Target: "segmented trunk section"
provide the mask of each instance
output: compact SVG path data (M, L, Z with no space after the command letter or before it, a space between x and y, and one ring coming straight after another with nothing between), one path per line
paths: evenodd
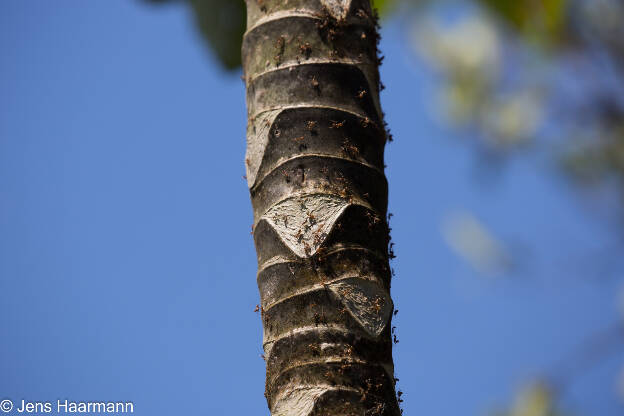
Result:
M247 0L248 20L243 45L243 61L247 90L248 122L246 167L255 220L253 231L259 265L257 279L260 292L264 337L263 343L267 368L265 396L273 416L352 415L399 415L392 358L391 322L394 307L390 297L389 236L386 219L387 189L383 160L386 133L380 107L376 20L368 0Z

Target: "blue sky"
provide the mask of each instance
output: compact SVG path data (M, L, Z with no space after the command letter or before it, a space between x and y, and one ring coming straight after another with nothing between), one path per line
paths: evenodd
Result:
M185 7L151 8L137 1L110 0L106 2L6 0L0 4L0 307L0 398L40 401L71 400L131 400L138 415L233 415L266 414L260 320L253 310L259 299L255 282L256 261L250 230L252 218L244 174L245 120L244 86L237 73L222 73L200 40ZM395 138L386 155L397 276L392 291L399 313L395 361L406 414L477 415L510 402L515 391L532 378L561 365L591 337L619 320L617 298L623 279L613 268L596 268L593 258L616 240L609 227L581 202L580 196L541 158L527 156L511 160L502 170L484 169L473 148L432 116L436 78L408 51L403 23L397 19L384 22L383 106ZM499 278L484 278L448 248L439 230L445 215L468 209L514 250L518 267ZM614 387L624 361L621 353L606 358L572 379L561 403L581 415L617 415L624 410Z

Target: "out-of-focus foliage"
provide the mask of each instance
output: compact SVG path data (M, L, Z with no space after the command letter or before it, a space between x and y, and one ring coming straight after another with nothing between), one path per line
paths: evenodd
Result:
M508 156L516 154L516 149L536 149L551 156L553 161L561 161L565 172L579 184L615 195L610 201L621 201L611 207L616 213L624 208L624 3L620 0L558 0L512 1L499 0L447 1L439 0L418 8L411 18L411 43L416 53L441 75L440 112L447 116L448 121L479 136L478 147L491 156ZM496 252L489 233L456 221L444 232L449 246L472 264L488 264L489 253ZM510 410L496 414L500 416L545 416L562 415L554 409L552 392L538 384L520 395ZM607 341L611 344L621 342L621 330Z
M572 176L589 185L610 184L624 190L624 82L624 3L618 0L547 0L510 2L501 0L441 1L420 8L413 20L412 43L416 51L444 76L445 82L440 92L442 109L451 122L481 133L480 147L491 154L508 155L514 149L532 144L555 149L554 160L564 160L563 165ZM461 16L449 19L449 12L457 13Z
M489 275L497 276L509 270L512 266L510 257L507 251L501 242L476 218L468 212L458 212L447 216L442 225L442 233L448 245L460 256L470 263L476 270Z
M509 410L496 412L492 416L565 416L566 414L556 409L554 396L545 384L541 382L536 382L527 388L521 391L515 399Z
M396 6L397 2L396 0L373 0L372 2L374 9L375 7L382 16L389 12L393 10L394 6Z
M624 114L618 109L620 113L617 120L610 120L593 125L586 132L579 128L579 133L574 144L564 155L564 165L578 179L586 185L594 185L604 182L608 182L610 178L624 176Z
M547 43L558 43L566 38L566 31L568 22L566 18L567 8L569 3L565 0L510 1L506 0L478 0L484 7L494 13L514 28L529 38L538 42Z
M484 13L469 13L450 24L427 17L413 26L412 37L413 43L419 53L430 61L446 78L445 88L440 91L440 103L444 114L449 114L450 121L465 125L471 125L481 130L488 148L493 147L499 150L505 150L527 142L533 137L542 117L541 90L535 86L524 86L500 88L509 72L505 72L504 52L505 46L496 29Z

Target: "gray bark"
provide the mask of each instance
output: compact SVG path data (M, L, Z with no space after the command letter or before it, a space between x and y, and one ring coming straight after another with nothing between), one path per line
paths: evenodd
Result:
M367 0L247 0L248 18L242 53L247 93L248 120L246 168L254 215L254 236L258 260L257 280L261 296L261 311L264 330L263 344L267 368L265 396L273 416L352 415L398 415L400 411L395 394L391 331L393 305L390 297L389 232L386 220L387 202L387 182L384 174L383 153L387 137L380 107L376 19Z

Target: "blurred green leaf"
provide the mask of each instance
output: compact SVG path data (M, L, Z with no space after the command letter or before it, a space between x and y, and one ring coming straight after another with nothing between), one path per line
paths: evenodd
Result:
M514 401L509 410L493 412L491 416L563 416L568 414L561 411L556 405L556 398L550 388L543 382L539 380L519 391Z
M235 69L241 65L241 53L242 37L246 27L246 12L244 0L189 0L195 13L196 21L202 34L214 51L224 66L228 69Z
M396 5L397 1L398 0L373 0L372 3L373 7L377 9L381 16L389 12Z
M550 44L557 44L565 38L566 11L569 4L566 0L547 0L525 1L493 0L477 0L484 6L500 18L510 26L522 33L537 43Z

